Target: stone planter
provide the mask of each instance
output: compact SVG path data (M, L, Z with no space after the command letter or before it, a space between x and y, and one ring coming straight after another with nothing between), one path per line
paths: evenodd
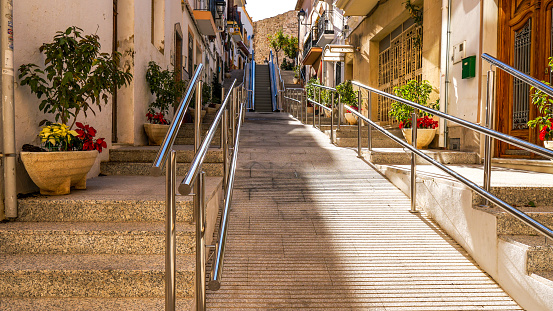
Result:
M163 141L165 137L170 126L169 125L155 124L145 123L144 126L145 131L148 138L149 144L149 145L156 146L160 146Z
M314 112L314 107L306 107L306 113L309 114L313 114Z
M329 110L324 109L324 111L325 117L330 118L331 116L331 111Z
M551 150L553 150L553 141L543 141L544 145L544 148ZM549 160L553 162L553 159L551 159Z
M416 144L418 149L427 149L429 144L432 142L436 133L436 129L417 129L417 142ZM412 129L410 128L404 128L403 127L402 132L406 140L409 144L412 144Z
M95 162L98 153L95 149L91 151L72 151L50 152L21 152L21 159L27 172L33 181L40 189L40 193L44 195L62 195L69 194L71 186L77 189L86 189L86 176Z
M357 125L357 117L351 113L344 113L344 115L346 122L350 125Z
M293 84L298 84L299 81L298 78L293 78Z

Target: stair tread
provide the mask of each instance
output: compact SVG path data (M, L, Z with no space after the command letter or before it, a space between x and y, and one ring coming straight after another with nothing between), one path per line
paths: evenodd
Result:
M76 234L111 234L115 233L120 234L143 234L156 235L165 234L165 222L9 222L0 226L0 233L5 232L16 232L19 234L37 234L38 232L51 233ZM195 232L195 225L185 222L177 222L176 234L190 234ZM2 249L0 245L0 251Z
M59 311L63 310L82 311L87 311L91 310L100 311L127 310L140 311L164 310L165 298L59 298L15 298L3 297L0 301L0 310L9 311ZM176 306L177 310L191 310L193 305L193 299L180 298L176 300Z
M129 271L165 271L165 256L152 254L143 255L127 254L122 255L116 254L103 254L99 255L81 254L22 254L12 255L0 254L0 271L12 271L16 272L52 270L59 271L112 271L116 270ZM187 254L177 254L177 270L182 271L194 272L195 255Z

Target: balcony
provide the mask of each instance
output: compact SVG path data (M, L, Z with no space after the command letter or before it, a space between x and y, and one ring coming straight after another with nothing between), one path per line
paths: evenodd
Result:
M377 4L379 0L338 0L335 4L337 8L338 8L344 11L344 16L366 16Z
M322 47L330 43L334 40L334 34L333 15L333 11L325 11L321 16L317 22L315 27L317 28L318 36L316 40L317 42L317 46Z
M303 65L313 65L318 60L322 53L322 48L317 46L317 41L316 40L319 36L317 27L313 27L306 40L303 46Z
M199 30L202 35L211 36L216 36L217 28L215 23L215 19L217 15L215 8L215 0L195 0L193 13L198 25Z
M240 25L237 22L233 21L228 21L227 23L227 27L229 35L230 35L235 42L238 42L243 41L243 37Z

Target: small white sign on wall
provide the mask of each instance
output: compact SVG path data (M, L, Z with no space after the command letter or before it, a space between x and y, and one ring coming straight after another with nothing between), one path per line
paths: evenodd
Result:
M462 61L462 59L466 57L466 40L462 42L453 46L453 58L452 56L453 62L454 64Z

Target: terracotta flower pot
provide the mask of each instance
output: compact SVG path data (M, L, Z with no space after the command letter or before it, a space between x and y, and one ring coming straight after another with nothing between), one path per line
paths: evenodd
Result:
M313 114L314 112L314 107L306 107L306 113L309 114Z
M95 162L98 153L95 149L91 151L72 151L50 152L21 152L21 158L27 172L33 181L40 189L40 193L44 195L62 195L69 194L71 186L77 189L86 189L86 176Z
M169 128L169 125L156 124L145 123L144 126L145 131L148 138L149 144L149 145L156 146L160 146L163 141L166 135Z
M331 116L331 111L329 110L324 109L324 111L325 117L330 118Z
M432 142L436 133L436 129L417 129L417 142L416 144L418 149L427 149L428 145ZM409 144L412 144L412 129L410 128L404 128L403 127L402 132L406 140Z

